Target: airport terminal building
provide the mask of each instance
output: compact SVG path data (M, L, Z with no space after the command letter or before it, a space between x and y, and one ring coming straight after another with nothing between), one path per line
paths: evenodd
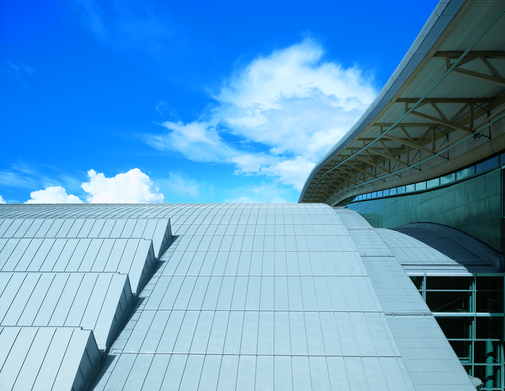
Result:
M504 390L504 258L505 76L505 3L501 0L442 0L394 74L366 113L337 145L333 146L308 177L298 204L118 204L0 205L0 390L322 390L427 391Z

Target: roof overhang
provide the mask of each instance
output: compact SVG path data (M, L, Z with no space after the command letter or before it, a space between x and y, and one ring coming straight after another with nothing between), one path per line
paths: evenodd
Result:
M505 148L505 132L494 136L493 144L488 152L468 153L469 147L461 147L462 143L470 143L475 135L481 133L505 115L505 10L503 1L493 0L456 1L452 0L440 2L410 49L396 70L372 104L350 131L324 156L311 172L300 195L299 202L322 202L334 205L350 196L365 192L372 186L378 189L424 180L450 172ZM450 151L459 146L465 150L449 155Z

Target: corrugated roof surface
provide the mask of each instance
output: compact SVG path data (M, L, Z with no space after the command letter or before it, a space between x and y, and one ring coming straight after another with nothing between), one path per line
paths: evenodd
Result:
M390 331L398 349L398 353L402 358L402 362L416 391L449 390L453 391L466 390L474 390L465 371L461 365L456 355L418 291L406 273L390 247L390 241L384 241L383 237L390 237L391 230L375 230L368 224L364 224L364 218L355 212L337 207L335 211L349 229L382 309ZM397 248L402 248L402 244L398 243Z
M153 240L153 248L157 257L166 250L172 239L169 219L63 219L57 218L49 219L37 219L28 218L24 219L0 219L0 238L83 238L124 239L139 238Z
M411 390L415 389L382 306L351 237L337 215L328 207L320 205L277 205L263 208L223 205L218 211L213 207L186 209L178 216L170 216L177 239L161 259L162 265L140 295L141 302L131 319L112 347L111 354L95 382L94 390L130 390L170 388L179 389L288 389ZM420 299L418 292L409 281L415 298ZM455 366L465 374L454 354ZM428 310L420 300L424 312Z
M177 232L185 231L162 258L163 264L141 295L142 303L111 349L116 358L102 374L94 389L155 389L160 385L183 389L288 389L319 390L337 386L340 378L352 388L380 389L381 379L374 375L381 374L384 389L407 389L410 380L403 377L395 343L391 338L387 323L352 241L336 214L326 206L283 205L272 208L239 208L225 204L219 214L209 214L206 207L186 219ZM335 368L340 368L345 371L336 376Z
M93 331L99 348L104 350L108 342L118 330L130 303L132 295L127 275L114 273L0 273L0 325L5 326L54 326L81 327Z
M0 327L0 389L16 391L37 390L83 390L89 378L100 364L102 357L96 346L92 331L69 327Z
M64 323L54 330L72 330L75 324L93 329L86 348L73 349L74 361L82 361L89 349L98 351L94 334L102 341L108 337L99 322L108 323L115 308L125 295L120 275L113 273L125 260L135 258L127 246L132 241L152 243L147 240L116 237L127 225L126 219L145 218L170 219L175 240L159 260L155 274L147 283L128 322L113 344L91 387L96 390L213 389L364 390L422 390L427 381L420 373L440 380L431 390L446 390L457 385L461 391L469 384L465 373L436 324L427 323L425 334L411 327L433 319L416 290L378 233L353 211L336 212L326 205L288 204L251 205L221 204L217 205L122 205L0 206L0 216L13 218L0 239L0 280L5 283L0 302L0 310L4 329L50 329L57 318ZM73 381L85 386L91 376L75 377L70 370L63 375L49 371L48 376L66 384L57 389L70 389ZM24 369L11 363L19 359L16 353L3 361L17 370L16 378ZM102 237L80 237L86 224L97 229L94 234ZM442 360L435 371L426 356L430 354ZM55 362L61 362L66 352L56 354ZM43 226L48 227L43 237L36 235ZM23 358L32 353L17 349ZM40 375L42 379L47 368L41 367ZM48 303L54 298L52 312ZM411 320L412 324L394 322ZM124 219L119 224L113 218Z
M67 390L84 390L93 377L105 351L117 335L131 309L134 294L140 290L150 278L157 262L153 248L153 242L157 251L164 252L172 240L169 219L76 219L47 215L42 219L21 218L5 220L4 209L0 209L0 292L0 326L2 330L0 345L5 351L0 361L0 389Z
M489 272L499 273L505 270L504 257L495 250L467 234L446 226L430 223L414 223L393 230L385 229L376 229L377 232L394 254L405 270L412 272L444 272L448 273Z
M1 238L0 243L0 272L7 272L118 272L129 275L131 287L134 293L139 291L150 276L150 271L155 266L156 260L153 253L151 241L142 239L46 239L32 238L11 239Z

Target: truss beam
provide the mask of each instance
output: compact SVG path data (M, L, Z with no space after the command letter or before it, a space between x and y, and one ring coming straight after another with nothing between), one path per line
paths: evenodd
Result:
M492 76L486 74L465 69L457 67L452 70L452 73L460 75L465 76L479 80L489 82L503 86L505 86L505 78L500 77Z
M382 152L382 151L370 148L368 148L369 151L373 153L384 157L387 159L389 159L399 163L403 165L408 166L408 164L397 158L385 152Z
M464 57L471 59L476 59L480 57L496 59L505 59L505 51L471 51ZM465 52L461 51L437 51L433 57L434 58L441 58L458 59Z
M414 116L434 122L445 126L448 127L460 130L467 132L472 132L472 129L467 128L463 126L458 125L451 122L450 121L435 117L422 113L416 111L412 111L408 114ZM433 124L430 125L433 126Z
M489 103L493 101L493 98L424 98L422 102L431 103ZM396 100L396 103L417 103L421 98L400 98Z
M418 149L425 152L429 154L433 154L433 151L430 150L426 148L408 140L399 138L396 137L385 133L384 138L388 139L404 145L406 145L416 149Z

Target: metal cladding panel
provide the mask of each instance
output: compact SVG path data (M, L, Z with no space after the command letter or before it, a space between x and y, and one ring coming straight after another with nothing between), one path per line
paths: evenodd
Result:
M132 292L137 295L142 289L150 277L153 270L156 264L156 260L153 249L152 241L148 240L139 240L135 253L129 268L128 273L131 282Z
M81 239L24 238L20 239L8 239L0 252L0 272L78 272L82 273L93 272L117 272L129 275L132 289L135 294L145 283L155 265L156 261L152 247L151 240L135 239Z
M456 355L443 334L433 316L394 316L387 319L397 343L406 367L413 382L417 389L426 390L472 390L476 389L469 383L468 375L460 366L455 365L458 361ZM416 336L415 340L412 335Z
M339 208L334 209L347 230L360 229L372 229L369 223L360 215L350 210Z
M110 350L111 358L98 376L92 389L99 390L162 389L166 387L178 389L287 389L320 390L348 383L350 388L375 389L386 387L392 389L413 390L411 382L402 370L404 366L385 316L365 268L350 236L338 217L329 207L299 205L282 208L238 208L232 205L223 205L216 214L205 208L186 209L187 216L178 217L184 224L177 226L180 234L161 259L161 266L140 295L141 303ZM375 385L372 379L377 373L379 377Z
M505 260L504 256L485 244L467 234L452 228L438 224L428 223L407 224L394 230L384 229L378 229L377 231L383 240L390 247L401 264L410 271L427 271L431 268L437 268L437 271L468 272L503 272L505 268Z
M287 390L366 390L413 391L418 389L412 386L404 369L402 361L396 358L366 357L297 356L293 355L275 356L192 354L156 354L152 353L134 354L125 353L120 356L114 366L109 366L105 372L101 374L101 382L95 386L93 390L107 390L111 389L126 390L176 389L185 390L266 390L270 389Z
M114 273L80 273L76 274L60 273L1 273L2 277L6 279L5 289L0 297L0 326L11 326L28 327L32 326L45 327L51 326L80 327L94 331L99 348L105 349L109 340L113 337L129 309L129 304L132 299L127 275Z
M153 240L153 247L156 257L163 253L172 241L172 236L169 218L155 219L62 219L47 219L0 219L0 237L7 238L88 238L93 239L140 238Z
M83 390L86 385L86 381L97 367L101 360L101 355L97 348L91 331L72 328L32 327L0 327L0 343L2 347L0 355L0 390L32 390L36 391L57 390Z
M369 273L370 279L376 294L380 301L383 310L387 313L399 313L404 312L408 313L415 312L430 314L430 311L418 291L397 260L393 257L365 257L363 262Z
M388 244L393 244L398 248L405 249L405 244L412 245L413 241L404 238L401 244L394 238L402 240L401 235L387 230L375 230L363 223L363 218L356 213L352 213L341 209L335 209L337 214L346 216L342 219L347 226L353 227L350 232L358 250L374 290L382 308L392 336L395 342L398 353L403 359L403 364L413 385L416 390L475 390L470 382L467 374L432 314L397 258L392 253ZM440 366L433 366L433 361L440 361Z
M123 270L131 276L133 292L145 285L133 313L115 341L91 388L96 390L207 389L292 389L406 390L466 388L464 373L456 357L445 350L448 345L439 328L427 327L421 341L417 342L416 320L432 318L417 293L410 295L412 284L380 235L354 212L333 210L326 205L294 204L262 205L210 204L206 205L104 205L16 206L0 207L3 217L27 220L12 229L26 236L0 241L0 268L11 267L11 278L2 280L20 287L26 282L37 295L47 287L44 298L9 293L11 288L2 290L9 303L27 301L23 311L10 306L2 311L2 318L51 323L60 318L76 324L86 318L99 318L94 327L97 338L111 340L104 332L115 327L100 323L100 312L118 315L118 308L127 308L130 292L117 281L111 280L108 288L103 285L109 270ZM175 240L159 260L156 273L149 279L155 260L153 244L155 237L167 239L169 229L173 230ZM58 365L56 369L43 362L40 372L55 382L63 358L51 344L47 352ZM441 354L440 375L433 372L433 379L440 379L440 384L427 384L421 372L431 368L428 357ZM68 237L45 238L56 218L61 220L57 233ZM45 298L56 300L58 307L52 312ZM73 379L76 387L86 382L86 375ZM26 237L27 232L39 232L43 228L43 237ZM405 246L396 249L406 251L413 242L403 238ZM81 369L91 368L93 363L80 360ZM22 273L29 266L46 272ZM147 233L154 237L147 240L132 237ZM99 308L89 304L105 296ZM78 225L66 223L68 219L81 219ZM80 295L90 300L71 299ZM446 345L436 345L441 337ZM99 237L89 236L94 229ZM32 273L31 279L19 278ZM413 323L400 322L413 318Z

